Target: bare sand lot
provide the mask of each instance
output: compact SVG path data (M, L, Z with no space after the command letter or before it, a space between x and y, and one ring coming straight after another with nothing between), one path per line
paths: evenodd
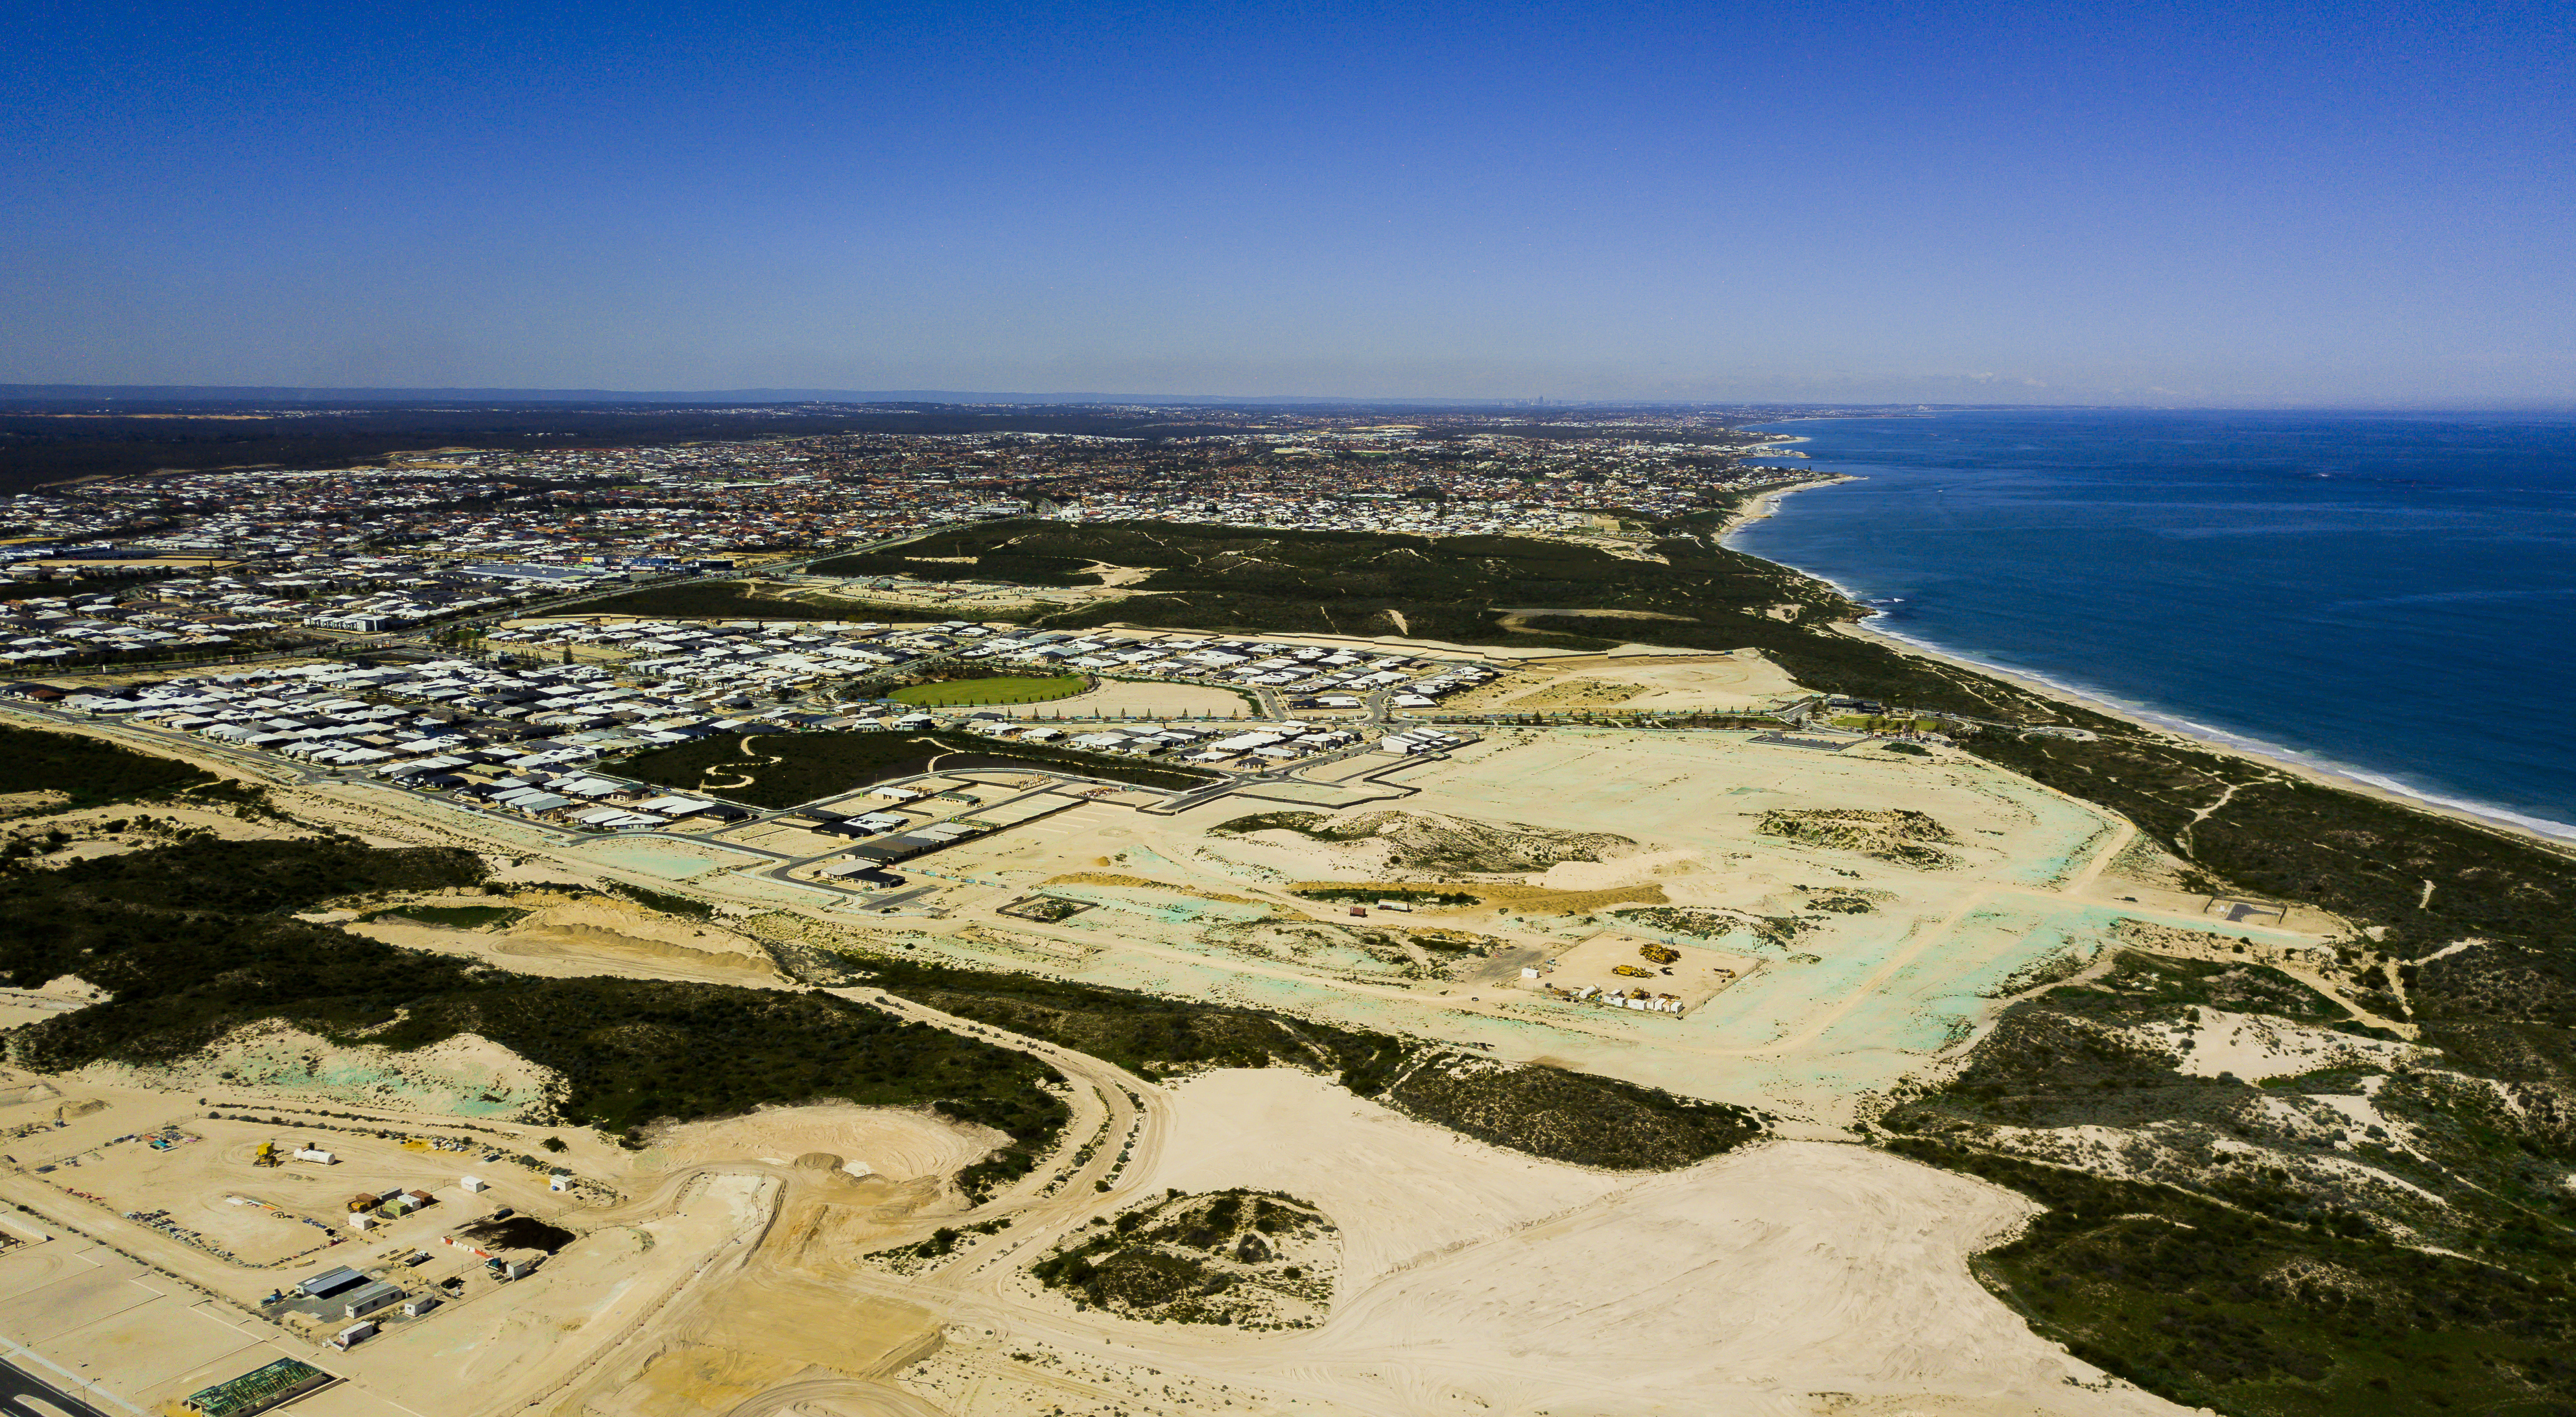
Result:
M524 913L505 925L470 930L389 913L347 923L346 929L393 945L484 958L527 973L569 977L614 970L641 977L732 983L760 983L775 978L775 968L763 948L750 938L714 923L682 920L625 901L595 896L572 898L557 892L527 891L505 898L508 906ZM421 903L431 908L460 899L476 903L498 903L487 897L428 898Z
M1804 689L1757 650L1739 650L1729 654L1597 655L1523 663L1501 678L1444 701L1443 710L1557 711L1613 708L1644 711L1756 709L1803 695Z
M1140 1190L1274 1189L1318 1206L1340 1230L1344 1252L1332 1315L1319 1330L1275 1337L1100 1319L1021 1279L1001 1289L1025 1316L1002 1319L1016 1366L966 1332L947 1362L984 1373L980 1389L947 1380L954 1368L927 1362L897 1380L941 1397L958 1417L1005 1413L1044 1375L1125 1363L1196 1379L1194 1396L1226 1391L1257 1411L1671 1413L2166 1413L2180 1410L2108 1378L2037 1337L1968 1275L1966 1258L2031 1213L2020 1196L1852 1146L1772 1143L1677 1172L1645 1177L1598 1172L1505 1153L1401 1117L1299 1072L1213 1072L1172 1088L1170 1133ZM1032 1338L1081 1355L1071 1360L1030 1353ZM1084 1320L1111 1336L1114 1349L1078 1334Z
M1676 1001L1684 1010L1695 1009L1761 966L1759 959L1693 946L1671 946L1632 933L1604 931L1534 966L1542 977L1519 982L1531 991L1589 989L1614 993L1639 990Z
M1826 1395L1849 1395L1886 1411L2023 1412L2175 1412L2170 1403L2118 1386L2037 1336L1968 1276L1965 1259L2029 1213L2021 1197L1854 1148L1783 1142L1647 1182L1614 1200L1435 1259L1348 1301L1315 1346L1329 1354L1339 1339L1358 1362L1402 1363L1414 1394L1436 1385L1498 1407L1582 1396L1594 1410L1664 1410L1674 1393L1689 1393L1700 1411L1817 1411Z
M1493 1148L1368 1103L1316 1076L1288 1069L1227 1069L1195 1077L1172 1088L1174 1121L1155 1164L1137 1179L1145 1194L1175 1187L1191 1192L1253 1187L1283 1192L1320 1207L1345 1234L1340 1279L1344 1292L1356 1292L1396 1271L1486 1235L1508 1231L1598 1200L1634 1185L1636 1178L1553 1163Z
M941 853L946 913L910 938L965 959L1024 968L1031 961L1091 982L1308 1013L1382 1031L1424 1033L1722 1100L1748 1103L1838 1133L1853 1101L1967 1041L2024 972L2046 961L2094 955L2128 917L2204 934L2212 922L2149 904L2104 899L2099 883L2128 830L2099 811L1962 755L1820 754L1760 744L1748 733L1599 730L1497 733L1444 759L1411 763L1397 781L1412 794L1337 812L1309 808L1312 822L1367 827L1347 840L1261 825L1295 805L1224 799L1168 817L1092 805ZM1534 965L1607 930L1758 967L1677 1018L1549 999L1467 957L1426 958L1395 938L1406 925L1470 930ZM1479 904L1352 920L1344 908L1290 892L1332 883L1457 888ZM1037 886L1096 907L1054 924L1010 923L1013 934L1049 941L1048 951L1013 950L961 926ZM1044 882L1087 869L1167 888L1165 895ZM2277 928L2267 939L2313 942L2313 935ZM1224 905L1208 891L1259 904Z
M662 1128L632 1163L640 1174L751 1159L782 1166L816 1153L840 1157L841 1169L855 1175L877 1175L900 1181L943 1176L977 1160L1006 1138L988 1129L965 1125L919 1111L827 1104L810 1106L765 1108L744 1116Z

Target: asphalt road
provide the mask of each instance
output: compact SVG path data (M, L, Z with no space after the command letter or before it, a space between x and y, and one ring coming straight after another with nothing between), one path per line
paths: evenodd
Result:
M47 1408L20 1401L22 1397L31 1396L72 1417L110 1417L114 1416L34 1377L11 1363L0 1361L0 1412L13 1417L40 1417L48 1412Z

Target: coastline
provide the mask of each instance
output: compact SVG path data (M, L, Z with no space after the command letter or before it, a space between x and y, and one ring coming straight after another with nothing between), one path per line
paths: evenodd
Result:
M1733 510L1715 533L1718 544L1724 546L1727 540L1743 529L1777 514L1784 499L1797 492L1863 479L1858 474L1825 473L1820 470L1812 479L1765 491L1749 502ZM1811 574L1800 570L1798 574Z
M2123 721L2145 732L2204 751L2260 764L2312 783L2354 793L2516 837L2564 854L2576 855L2576 828L2477 803L2439 797L2357 768L2307 758L2293 750L2249 740L2148 707L2126 704L2034 674L1985 661L1869 624L1882 615L1844 585L1785 562L1769 562L1827 585L1865 614L1863 619L1839 625L1840 631L1878 643L1900 653L1937 661L2007 682L2034 695ZM1852 474L1833 474L1770 492L1730 517L1718 535L1723 546L1740 530L1776 514L1785 498L1794 492L1861 479Z
M2354 768L2291 756L2296 751L2237 739L2218 730L2111 700L2044 678L1972 658L1871 627L1865 622L1846 622L1840 630L1915 657L1934 660L2010 683L2039 697L2118 719L2150 734L2200 750L2257 763L2316 784L2346 791L2524 839L2563 854L2576 854L2576 828L2476 804L2440 798Z

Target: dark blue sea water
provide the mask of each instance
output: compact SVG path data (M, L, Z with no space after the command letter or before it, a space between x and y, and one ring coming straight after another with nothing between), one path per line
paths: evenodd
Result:
M1816 467L1865 479L1796 493L1730 544L1824 577L1884 611L1873 627L1963 657L2021 671L2191 731L2576 838L2576 757L2567 717L2576 697L2576 420L2562 415L2383 415L2045 410L1782 423Z

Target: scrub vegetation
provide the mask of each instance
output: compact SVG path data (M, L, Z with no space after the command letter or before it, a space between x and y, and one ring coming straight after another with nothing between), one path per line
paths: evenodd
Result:
M760 1105L839 1099L870 1105L919 1105L1008 1134L1007 1145L960 1177L973 1193L1025 1174L1068 1117L1053 1071L1026 1056L823 994L613 978L534 978L374 941L293 914L345 897L477 885L486 870L474 854L450 849L378 849L343 839L197 843L0 877L0 984L31 989L70 973L108 992L109 1000L12 1030L7 1045L13 1064L52 1073L102 1060L147 1065L179 1064L238 1027L278 1019L339 1042L410 1051L462 1034L475 1034L561 1076L563 1117L620 1132L651 1122L731 1115Z
M1322 901L1367 904L1385 901L1436 908L1474 906L1481 898L1471 893L1431 890L1416 887L1355 885L1301 885L1289 888L1291 893L1302 898Z
M1980 1280L2078 1357L2181 1404L2251 1417L2333 1417L2337 1414L2557 1413L2576 1401L2576 1326L2567 1299L2564 1253L2510 1267L2389 1243L2384 1237L2304 1224L2174 1189L2008 1158L1944 1142L1908 1139L1893 1146L1902 1154L2010 1186L2048 1207L2023 1236L1974 1262Z
M215 776L174 759L139 752L92 737L0 726L0 795L50 791L65 794L64 808L87 807L146 797L155 797L219 782Z
M1151 1321L1285 1328L1314 1326L1329 1302L1337 1259L1337 1230L1318 1209L1286 1195L1237 1189L1199 1196L1173 1192L1083 1235L1030 1269L1041 1284L1076 1296L1079 1304Z
M1214 1006L1025 975L993 973L870 956L848 960L871 984L943 1011L1096 1055L1151 1078L1215 1067L1295 1067L1331 1075L1353 1093L1494 1145L1550 1159L1618 1169L1666 1169L1696 1162L1762 1135L1766 1122L1750 1109L1680 1097L1624 1081L1542 1066L1506 1064L1442 1048L1255 1010Z
M1514 1064L1442 1050L1420 1053L1380 1096L1402 1111L1487 1142L1554 1160L1621 1170L1664 1170L1689 1165L1753 1140L1766 1131L1765 1119L1753 1109L1683 1097L1624 1081L1537 1065Z
M2038 1326L2092 1361L2176 1400L2233 1413L2436 1412L2453 1400L2469 1411L2545 1412L2576 1400L2576 1365L2559 1357L2576 1320L2565 1286L2576 1278L2576 1201L2565 1185L2576 1151L2566 1073L2527 1053L2506 1060L2406 1044L2295 978L2265 966L2122 952L2105 970L2011 1007L1947 1083L1903 1095L1877 1121L1899 1152L2002 1180L2055 1208L2018 1242L1986 1257L1979 1273ZM2300 1062L2253 1080L2190 1062L2217 1022L2233 1034L2242 1020Z
M1402 1059L1403 1045L1397 1040L1267 1013L1066 982L1028 974L991 972L870 955L845 957L859 980L937 1009L1090 1054L1149 1078L1215 1067L1297 1067L1338 1076L1356 1091L1378 1087Z
M362 920L390 918L464 930L479 930L511 923L525 916L527 911L505 906L473 905L444 906L424 903L405 905L368 913Z

